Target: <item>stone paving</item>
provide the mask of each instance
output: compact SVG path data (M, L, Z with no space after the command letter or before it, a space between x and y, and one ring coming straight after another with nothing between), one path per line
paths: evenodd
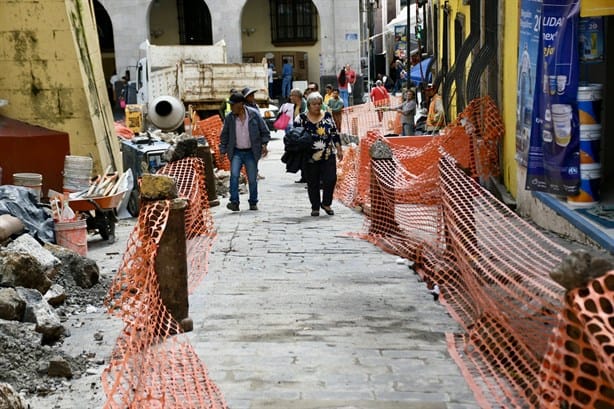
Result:
M232 212L226 209L227 198L221 198L219 206L211 208L219 235L212 249L208 274L190 299L190 315L195 324L190 340L232 409L418 408L433 409L479 408L458 368L448 353L444 333L461 331L443 307L434 301L417 275L393 255L349 234L361 231L363 219L361 214L335 201L333 205L336 215L313 217L304 185L293 183L299 175L287 173L280 159L283 149L281 135L277 133L269 145L271 153L260 164L260 172L265 178L259 182L260 199L258 212L248 210L247 195L241 195L241 212Z
M241 195L241 212L232 212L226 209L227 198L220 198L221 205L211 209L218 232L211 254L208 274L190 298L190 316L194 321L194 330L187 335L231 409L470 409L479 408L460 371L448 354L444 334L461 330L440 304L433 301L425 286L407 265L367 242L350 236L362 228L363 218L361 214L334 201L335 216L311 217L305 185L293 183L299 175L286 173L280 158L284 148L280 134L270 144L271 155L260 163L260 211L248 211L247 195ZM93 346L97 357L108 360L123 325L120 320L100 310L67 322L73 335L65 340L66 351L75 355ZM102 408L107 400L100 383L100 376L106 365L101 365L95 372L69 382L59 394L32 398L29 403L33 409ZM136 219L124 219L117 224L117 243L107 244L97 236L89 238L87 255L99 264L102 274L115 275ZM105 334L102 342L91 344L95 331Z

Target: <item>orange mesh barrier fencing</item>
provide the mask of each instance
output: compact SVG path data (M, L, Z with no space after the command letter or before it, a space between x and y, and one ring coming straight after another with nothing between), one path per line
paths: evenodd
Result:
M465 331L448 337L451 353L465 374L482 407L538 408L546 395L552 401L584 402L576 397L586 390L599 391L603 409L614 407L610 376L598 375L612 368L612 284L601 283L602 293L595 289L592 297L583 296L574 303L584 305L581 309L574 305L575 315L565 314L566 319L576 324L576 332L560 326L561 339L547 341L557 326L557 313L561 310L564 289L550 278L549 274L570 251L550 240L504 205L475 180L499 173L497 150L503 128L496 107L489 98L473 101L462 114L437 137L384 138L375 130L368 131L357 147L350 147L347 155L339 165L340 178L335 197L350 206L362 205L365 210L365 222L361 236L387 251L415 262L413 267L427 283L438 283L442 302ZM597 331L589 329L601 312L610 317L607 326L602 322ZM578 367L590 358L594 367L582 366L592 377L584 376ZM556 394L540 386L540 379L547 380ZM561 370L564 362L576 378ZM588 388L577 379L587 379ZM553 358L544 361L547 352ZM610 301L604 303L603 292ZM551 366L545 371L541 363Z
M407 137L400 138L390 137L383 140L395 151L395 160L399 161L398 169L406 169L409 175L415 176L410 182L404 178L395 179L396 183L405 184L404 188L397 186L394 194L399 200L411 203L414 199L424 202L433 200L432 189L437 186L435 181L438 177L437 162L443 151L453 156L472 176L485 178L498 175L500 171L498 163L498 144L503 134L503 125L495 104L489 97L473 100L460 117L446 128L440 135ZM380 131L365 125L362 129L371 128L360 141L359 151L357 155L358 163L346 160L340 164L339 173L344 176L336 188L335 197L350 207L361 206L369 208L370 167L371 163L369 151L373 143L380 138ZM368 116L363 119L363 125L367 123ZM363 109L357 106L356 110ZM421 198L413 197L417 195Z
M360 136L364 135L371 130L378 130L385 134L395 133L398 134L402 133L400 122L400 114L396 111L391 109L389 110L380 111L371 103L351 106L343 109L342 120L342 127L341 132L353 135ZM390 101L390 107L395 107L401 104L401 97L391 96ZM383 113L381 122L377 112Z
M223 409L228 408L221 393L208 376L207 370L183 333L181 325L174 319L162 300L158 278L155 268L159 245L169 218L171 201L142 201L137 222L128 240L126 251L105 301L110 313L122 318L125 326L116 343L109 366L103 371L102 382L107 398L105 408L143 408L195 408ZM206 274L208 256L215 234L206 195L204 166L201 159L189 158L165 165L158 173L174 176L180 197L187 199L187 207L185 211L185 226L189 292L193 289Z
M219 150L220 136L223 125L222 119L218 115L214 115L203 120L196 121L192 129L192 135L195 137L204 137L208 143L215 162L215 165L218 169L228 171L230 170L230 162L227 156L220 153Z
M186 249L188 256L188 288L191 293L203 279L207 271L209 250L216 236L213 219L209 207L208 195L205 182L205 166L203 160L199 158L188 158L167 164L158 170L157 174L172 176L175 180L179 197L187 199L189 204L185 212Z
M551 337L548 350L540 371L542 394L540 408L562 408L577 409L584 408L609 409L614 408L614 271L610 271L604 275L589 282L586 287L572 290L566 294L564 307L559 316L559 322Z

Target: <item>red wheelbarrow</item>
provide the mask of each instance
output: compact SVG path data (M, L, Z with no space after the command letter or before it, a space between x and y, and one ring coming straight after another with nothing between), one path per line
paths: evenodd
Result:
M87 229L99 233L103 239L112 243L115 241L115 225L117 221L117 209L125 195L126 191L122 191L108 196L92 197L88 197L69 199L68 203L71 209L76 212L82 212L86 214Z

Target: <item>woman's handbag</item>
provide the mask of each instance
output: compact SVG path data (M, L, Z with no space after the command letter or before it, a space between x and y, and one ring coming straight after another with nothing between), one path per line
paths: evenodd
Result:
M273 125L277 130L285 130L287 127L290 120L290 117L283 112L282 112L280 116L276 119Z

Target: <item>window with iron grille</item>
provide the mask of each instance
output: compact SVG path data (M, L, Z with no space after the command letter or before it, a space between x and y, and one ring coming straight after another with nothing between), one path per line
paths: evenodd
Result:
M316 9L311 0L269 0L271 13L271 36L273 45L313 45L317 40L317 18Z

